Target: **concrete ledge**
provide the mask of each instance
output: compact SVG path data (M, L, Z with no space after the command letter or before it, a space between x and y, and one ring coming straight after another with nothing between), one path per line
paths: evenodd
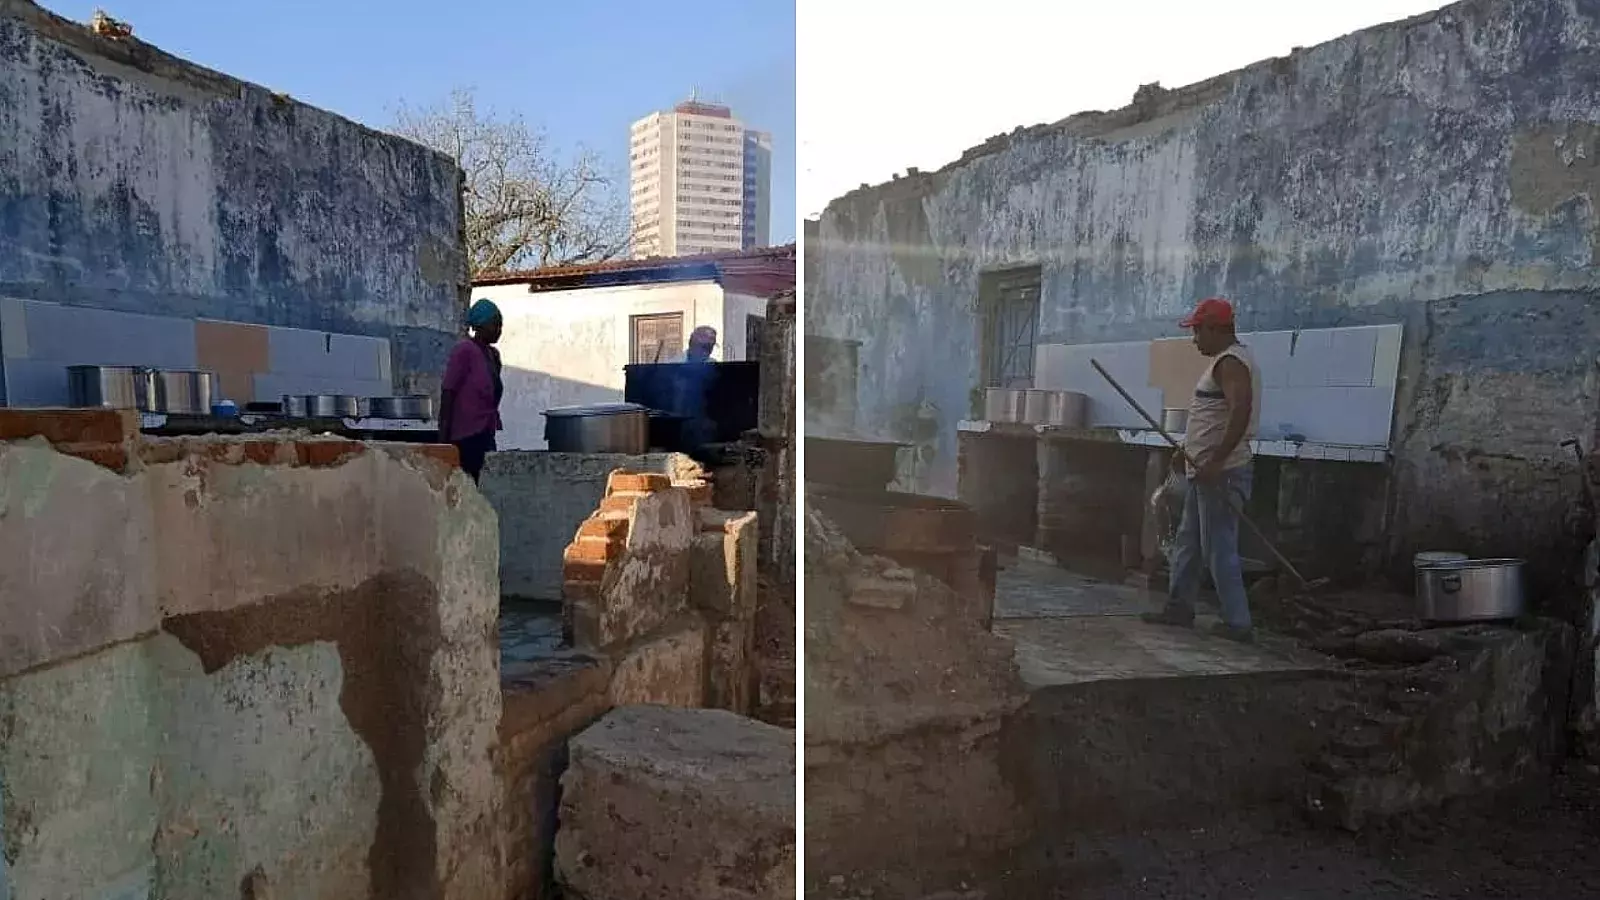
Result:
M794 733L721 711L638 706L617 709L571 741L571 766L563 779L562 826L555 839L559 879L571 894L590 900L786 900L795 897L795 858Z

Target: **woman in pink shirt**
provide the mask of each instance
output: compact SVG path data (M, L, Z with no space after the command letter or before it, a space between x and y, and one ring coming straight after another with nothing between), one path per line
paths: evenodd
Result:
M439 418L440 440L457 446L462 469L477 483L487 455L496 449L496 433L503 428L498 410L503 393L502 368L498 352L493 346L501 336L503 321L500 311L491 301L482 298L469 309L466 320L472 337L461 340L452 350L444 373Z

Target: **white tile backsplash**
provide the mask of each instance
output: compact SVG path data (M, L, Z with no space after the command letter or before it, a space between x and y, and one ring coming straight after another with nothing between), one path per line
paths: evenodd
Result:
M1402 330L1398 325L1300 331L1293 356L1289 352L1293 332L1285 331L1243 334L1262 374L1263 390L1259 437L1275 441L1286 431L1300 434L1312 441L1339 444L1385 446L1389 441ZM1159 391L1149 387L1149 342L1039 346L1036 352L1035 386L1042 389L1073 390L1089 395L1089 424L1108 427L1146 427L1142 419L1089 365L1090 358L1098 359L1152 415L1159 415L1163 401Z

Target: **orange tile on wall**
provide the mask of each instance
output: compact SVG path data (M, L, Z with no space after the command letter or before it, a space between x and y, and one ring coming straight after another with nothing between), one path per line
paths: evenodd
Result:
M198 320L195 326L197 363L200 368L217 374L222 397L244 403L254 401L254 376L269 370L268 329L257 325L207 320Z
M1150 346L1150 375L1149 386L1161 390L1163 394L1163 405L1167 408L1188 408L1196 385L1205 369L1207 362L1189 338L1174 338L1153 340Z

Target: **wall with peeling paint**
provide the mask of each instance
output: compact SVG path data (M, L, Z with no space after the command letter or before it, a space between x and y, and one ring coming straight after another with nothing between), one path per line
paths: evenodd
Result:
M878 436L917 443L904 473L915 490L954 495L957 421L968 416L978 376L976 306L980 271L1036 263L1043 273L1039 343L1082 343L1147 339L1177 333L1175 320L1197 298L1220 293L1236 300L1245 331L1403 322L1407 333L1397 419L1391 510L1395 559L1434 545L1478 553L1529 556L1545 586L1566 585L1579 548L1577 463L1559 441L1592 430L1594 386L1586 384L1600 302L1600 3L1593 0L1468 0L1432 14L1370 30L1176 91L1156 92L1128 110L1084 115L995 138L944 169L853 192L830 204L807 243L806 332L861 341L859 422L880 423Z
M392 338L397 387L426 390L438 375L458 326L465 275L457 169L449 160L422 147L169 56L143 43L106 41L23 0L0 0L0 295L168 316L213 318Z
M427 447L308 439L140 439L133 418L106 411L0 411L0 653L0 776L6 788L0 842L16 900L256 897L482 898L501 891L501 784L494 759L501 708L495 628L499 606L494 512L465 476Z

